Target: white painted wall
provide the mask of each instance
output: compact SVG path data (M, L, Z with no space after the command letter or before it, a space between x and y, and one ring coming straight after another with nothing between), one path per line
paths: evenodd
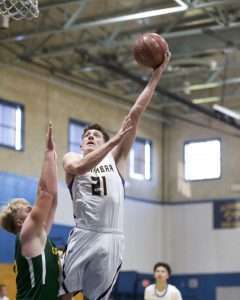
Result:
M239 252L240 246L240 228L226 229L213 229L213 203L203 203L193 204L175 205L168 208L170 210L168 226L168 241L165 245L166 260L171 262L174 268L174 274L210 273L233 272L239 272L240 268Z
M64 183L59 183L58 186L58 204L55 215L54 222L56 224L64 225L69 226L74 226L73 209L71 196L66 184Z
M125 226L124 230L125 234L125 254L123 264L123 270L135 270L141 272L153 273L152 272L153 265L163 256L162 249L163 232L161 224L163 209L162 205L152 204L131 200L125 200Z

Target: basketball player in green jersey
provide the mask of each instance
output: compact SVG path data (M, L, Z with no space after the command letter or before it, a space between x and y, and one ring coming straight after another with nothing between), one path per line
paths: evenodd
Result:
M0 226L7 231L16 235L15 254L15 266L17 290L16 300L53 300L57 299L58 288L59 284L59 275L58 252L54 245L48 237L48 234L52 225L57 204L57 181L56 158L55 148L52 137L52 126L49 122L46 146L46 150L43 163L41 176L39 181L37 198L33 206L26 200L22 198L12 199L3 209L0 216Z

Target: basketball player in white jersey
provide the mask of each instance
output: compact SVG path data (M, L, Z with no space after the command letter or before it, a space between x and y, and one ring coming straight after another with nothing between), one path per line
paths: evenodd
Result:
M167 282L171 274L171 269L169 265L168 264L159 262L154 267L154 277L156 281L155 284L152 284L145 288L144 296L144 300L159 300L161 297L161 300L182 300L182 297L180 292L176 287L172 285Z
M83 152L83 157L79 154L70 152L64 155L63 164L66 174L66 181L69 187L73 202L74 217L76 226L70 233L66 252L63 261L62 283L59 294L63 300L69 300L77 291L82 291L85 297L91 300L107 300L110 294L121 267L124 244L123 228L124 182L122 176L124 176L126 159L133 144L136 136L139 120L146 108L152 96L158 82L170 59L170 53L167 53L161 66L154 71L147 85L136 101L129 113L125 118L119 130L111 139L102 127L96 124L85 129L81 148Z

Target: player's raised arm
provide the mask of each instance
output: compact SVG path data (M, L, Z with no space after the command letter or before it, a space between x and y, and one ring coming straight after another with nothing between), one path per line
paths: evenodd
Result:
M57 181L56 158L55 147L53 142L52 135L52 126L49 122L48 129L46 145L46 149L43 162L42 170L39 182L38 191L38 196L29 215L27 217L22 227L20 237L23 250L24 248L25 242L28 246L28 251L31 252L31 248L29 251L29 246L30 244L33 248L35 244L30 242L39 237L41 239L47 235L51 227L57 203Z
M169 62L171 55L169 51L165 56L162 64L155 70L154 70L152 75L149 81L144 89L137 99L135 103L129 112L128 116L131 120L133 128L129 134L123 139L121 143L118 144L113 151L114 158L120 170L122 169L121 165L122 161L126 159L132 146L135 139L139 120L141 116L145 110L151 99L155 89L161 76L163 72L166 68Z
M52 123L49 122L48 129L46 144L46 152L51 152L49 153L50 157L50 178L46 179L49 180L49 184L47 181L47 190L54 196L52 201L51 202L51 206L50 208L44 224L44 228L47 234L50 232L53 222L57 205L57 168L56 164L57 156L53 139L52 132ZM45 177L49 175L42 174L44 175L40 177L42 178L43 176L43 180L42 184L40 178L38 189L41 193L42 187L44 190L45 182ZM48 170L45 171L48 172Z

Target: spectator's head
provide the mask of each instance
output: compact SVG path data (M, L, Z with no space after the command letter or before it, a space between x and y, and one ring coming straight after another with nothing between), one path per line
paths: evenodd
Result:
M171 273L171 269L170 267L167 263L159 262L155 264L153 269L154 273L154 278L157 280L166 280L170 277Z
M0 284L0 297L8 296L7 295L7 289L6 285L2 284Z

